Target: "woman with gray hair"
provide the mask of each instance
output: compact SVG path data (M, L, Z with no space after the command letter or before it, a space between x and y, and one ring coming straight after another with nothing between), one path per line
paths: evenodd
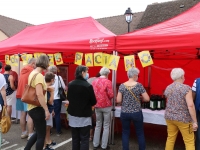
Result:
M61 120L60 116L62 101L60 100L60 96L58 92L59 87L63 87L61 88L66 89L65 83L64 82L62 78L62 77L57 75L57 67L55 66L49 66L48 69L48 71L53 73L54 75L55 73L55 81L52 87L54 87L54 99L53 103L54 107L55 118L55 122L56 126L57 136L60 136L62 134L61 127Z
M139 146L139 150L145 150L146 144L145 146L145 141L143 125L143 116L141 106L141 100L140 96L142 96L143 100L143 101L148 102L150 99L146 91L141 83L137 82L139 75L139 70L136 68L130 68L127 73L129 79L125 82L119 86L119 88L117 98L117 103L122 103L121 111L121 115L120 117L122 124L122 144L123 150L129 150L129 145L130 127L131 121L133 122L138 140Z
M109 146L107 146L108 142L109 129L110 123L110 118L112 106L112 104L111 100L113 97L114 96L112 88L112 84L110 80L108 80L108 78L110 71L108 68L104 67L102 69L101 67L100 74L101 76L93 81L92 83L97 101L97 103L95 106L96 120L96 124L93 142L94 149L97 149L100 145L100 136L103 122L103 129L102 143L101 145L102 149L109 149Z
M183 83L185 80L184 73L183 69L179 68L173 68L171 72L171 77L174 82L168 86L167 87L164 94L167 98L167 104L165 112L165 117L167 125L168 136L166 144L165 150L173 150L177 135L178 135L178 131L180 131L182 135L185 144L186 150L195 150L194 137L194 132L192 131L196 131L198 127L197 122L195 109L193 101L191 87Z

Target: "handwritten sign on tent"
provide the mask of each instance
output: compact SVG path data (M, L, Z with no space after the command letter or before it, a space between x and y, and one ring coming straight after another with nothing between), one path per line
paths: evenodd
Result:
M101 52L97 53L94 53L94 66L103 66L103 61L102 60L103 58L102 57L103 53Z
M89 54L85 54L85 65L89 67L92 67L93 65L93 54L91 53L87 53Z
M83 53L77 52L76 51L75 57L74 64L78 65L82 65Z
M130 55L128 56L124 56L124 60L125 70L127 71L129 68L134 67L135 67L135 56L134 55Z
M54 54L56 65L60 65L63 64L63 61L61 53L56 53Z
M38 57L42 54L40 53L34 53L34 58L37 58L35 59L40 58Z
M10 59L9 55L5 55L5 62L8 66L10 63Z
M108 68L109 58L110 60L111 55L109 54L103 53L103 66Z
M153 61L149 52L150 51L143 51L139 53L138 54L139 58L142 65L144 67L148 66L153 64Z
M28 64L27 61L26 56L27 58L26 54L25 54L21 55L21 56L23 63L23 65L27 65Z
M33 56L32 54L26 54L26 60L28 63L30 59L34 57Z
M117 70L118 65L120 57L120 56L111 55L109 60L108 67L108 68L113 70Z
M53 54L47 54L49 58L49 65L52 66L54 65L54 58Z

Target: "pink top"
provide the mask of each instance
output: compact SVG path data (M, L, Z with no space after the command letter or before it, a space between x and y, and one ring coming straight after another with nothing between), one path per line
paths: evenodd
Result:
M112 106L112 104L111 100L114 96L113 92L112 85L111 81L106 78L103 76L100 77L96 79L92 82L92 86L93 86L97 102L95 106L95 107L99 108L103 108Z

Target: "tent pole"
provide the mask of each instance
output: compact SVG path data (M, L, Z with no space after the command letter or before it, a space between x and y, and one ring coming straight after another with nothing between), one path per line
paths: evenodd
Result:
M109 144L111 144L112 138L112 131L113 117L113 111L114 97L112 100L112 104L111 117L110 125L109 136ZM112 72L112 88L114 93L114 74L115 74L113 69ZM115 55L115 51L113 51L113 55Z
M151 82L151 74L152 70L151 66L148 66L148 94L150 94L150 90Z
M114 133L115 119L115 107L116 93L116 71L114 70L112 70L112 86L114 94L114 98L112 99L112 103L111 118L110 128L109 132L110 130L109 135L109 144L113 144L114 146ZM113 55L117 55L117 52L115 51L113 51Z
M18 64L18 79L20 75L20 62L21 54L19 52L18 55L19 59ZM15 123L18 124L18 112L16 108L16 118Z
M115 125L115 109L116 95L117 94L116 91L117 93L116 88L116 81L117 73L118 72L114 71L114 79L113 90L114 94L113 103L113 111L112 109L113 113L113 117L112 132L112 143L114 146L114 133L115 129L114 131ZM116 50L114 55L116 55L117 57L118 54Z

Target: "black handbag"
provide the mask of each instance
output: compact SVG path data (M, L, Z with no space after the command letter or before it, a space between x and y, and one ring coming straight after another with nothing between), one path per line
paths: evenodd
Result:
M65 92L65 91L62 86L59 76L58 77L58 93L60 97L60 100L63 101L67 99ZM60 87L59 85L60 82Z

